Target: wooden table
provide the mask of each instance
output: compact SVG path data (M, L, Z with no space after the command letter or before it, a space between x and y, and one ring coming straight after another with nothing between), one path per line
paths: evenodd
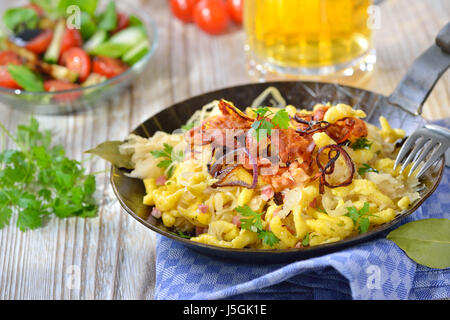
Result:
M122 211L111 190L107 175L97 176L98 189L97 196L101 205L98 218L84 220L75 218L61 220L54 217L45 227L35 231L21 232L15 227L15 220L7 227L0 231L0 299L151 299L154 291L155 275L155 234L138 223ZM146 71L125 94L113 101L88 112L69 116L38 116L42 126L54 130L56 141L66 146L69 156L79 159L85 158L84 151L105 140L121 139L140 122L173 103L198 94L223 87L251 82L246 70L243 49L244 34L237 26L225 35L214 37L206 35L192 25L185 26L171 16L166 0L135 1L156 19L159 29L159 46ZM414 59L433 42L438 30L450 20L450 0L390 0L381 5L381 27L376 36L378 60L376 68L370 80L360 86L384 94L390 94ZM430 120L450 116L450 71L440 81L429 98L424 110L424 116ZM14 130L17 124L27 122L30 116L0 105L0 119L10 130ZM107 169L108 165L104 161L96 159L86 163L88 169L93 172Z

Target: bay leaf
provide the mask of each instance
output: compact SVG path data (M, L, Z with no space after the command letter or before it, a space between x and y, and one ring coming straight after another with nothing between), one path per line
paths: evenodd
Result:
M84 152L87 153L96 155L106 160L115 166L119 168L134 169L134 164L131 160L131 155L124 155L119 152L119 146L125 142L119 141L107 141L100 144L93 149Z
M386 238L397 244L411 259L419 264L432 268L436 268L441 269L450 267L450 219L442 219L432 218L411 222L403 225L389 233Z

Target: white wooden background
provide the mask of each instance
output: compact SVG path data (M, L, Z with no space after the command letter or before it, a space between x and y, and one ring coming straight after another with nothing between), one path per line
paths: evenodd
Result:
M155 278L155 235L123 212L115 200L106 175L100 175L98 179L98 200L101 205L98 218L85 220L74 218L62 220L54 218L45 227L35 231L21 232L15 227L15 220L7 227L0 231L0 299L149 299L153 297ZM241 29L234 27L226 35L211 37L201 32L194 25L185 26L171 16L166 0L129 1L140 5L156 20L159 28L159 48L142 77L123 95L114 101L85 113L68 116L38 116L43 127L54 130L56 141L64 144L70 156L80 160L86 157L82 152L105 140L121 139L141 122L162 109L188 97L223 87L251 82L246 70L243 49L244 34ZM433 42L438 30L450 20L450 0L389 0L381 6L381 27L376 36L378 59L376 69L369 81L355 85L385 94L390 94L414 59ZM450 116L450 71L440 81L431 95L424 110L424 116L430 120ZM25 114L0 105L0 121L14 132L17 124L29 121L29 114ZM85 163L92 172L107 169L107 164L99 159ZM72 270L80 274L79 287L72 287L70 276ZM0 0L0 10L12 2Z

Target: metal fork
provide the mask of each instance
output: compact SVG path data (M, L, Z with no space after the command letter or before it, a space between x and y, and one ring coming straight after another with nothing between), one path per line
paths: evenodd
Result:
M404 143L397 156L394 166L394 171L398 165L402 163L401 172L412 162L414 162L408 174L409 177L423 160L425 161L422 167L417 174L418 178L444 154L450 146L450 130L440 126L434 125L425 125L425 126L415 131Z

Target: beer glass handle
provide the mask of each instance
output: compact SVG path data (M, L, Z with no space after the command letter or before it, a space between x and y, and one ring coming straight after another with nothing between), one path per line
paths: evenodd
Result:
M415 60L404 77L393 92L388 99L390 103L398 106L411 114L418 115L422 113L422 107L438 80L442 75L450 66L450 22L438 33L434 44L420 56Z

